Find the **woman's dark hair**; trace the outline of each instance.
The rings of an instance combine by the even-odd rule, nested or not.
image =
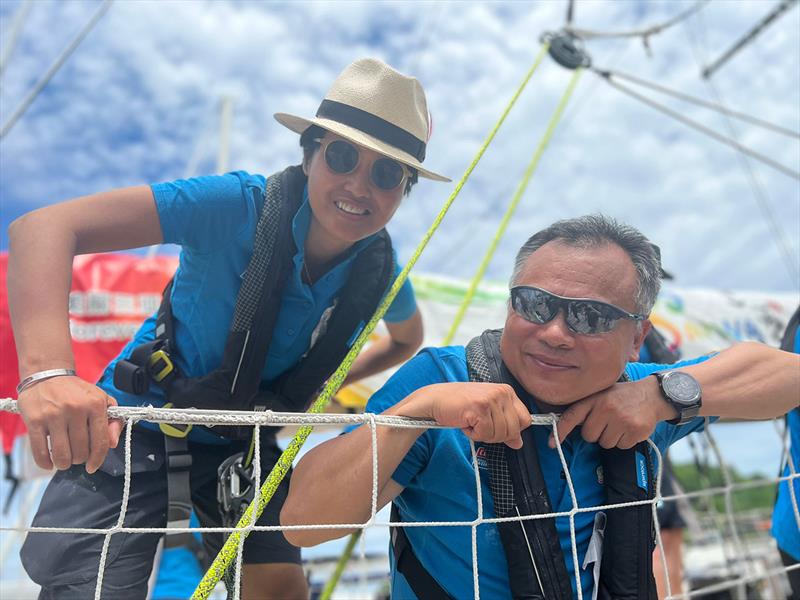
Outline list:
[[[324,137],[327,130],[317,125],[311,125],[300,135],[300,145],[303,150],[303,160],[304,164],[309,164],[315,152],[319,149],[320,145],[319,140]],[[405,188],[403,194],[408,196],[413,186],[418,182],[418,170],[406,165],[410,173],[409,177],[406,181]]]

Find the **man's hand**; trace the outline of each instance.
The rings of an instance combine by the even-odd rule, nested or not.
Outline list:
[[[116,447],[122,430],[122,422],[107,419],[107,406],[117,406],[116,401],[99,388],[77,377],[62,376],[42,381],[21,393],[18,399],[18,406],[29,433],[33,456],[37,465],[42,468],[64,470],[75,464],[86,463],[87,473],[93,473],[101,466],[110,447]]]
[[[466,436],[475,441],[495,443],[502,442],[515,449],[522,448],[521,430],[531,425],[531,417],[528,410],[509,385],[488,383],[445,383],[430,385],[420,389],[396,406],[397,410],[391,412],[405,416],[434,419],[442,426],[460,428]]]
[[[617,383],[606,389],[591,395],[571,405],[562,415],[557,426],[559,441],[563,442],[574,428],[581,425],[581,435],[588,442],[597,443],[604,448],[617,448],[627,449],[646,439],[651,435],[659,421],[674,418],[677,414],[674,408],[665,401],[661,395],[655,377],[648,377],[636,382]],[[549,445],[555,448],[555,441],[551,435]]]

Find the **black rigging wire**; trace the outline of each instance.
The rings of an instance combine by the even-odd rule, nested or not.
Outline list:
[[[627,80],[629,81],[679,99],[688,102],[714,110],[724,115],[746,121],[754,125],[762,127],[784,135],[800,139],[800,132],[789,129],[747,114],[732,110],[723,105],[721,101],[715,103],[704,100],[664,86],[653,82],[648,81],[626,73],[608,69],[605,72],[614,77]]]
[[[773,10],[751,29],[744,37],[739,40],[721,56],[711,64],[703,68],[700,64],[702,77],[708,80],[713,74],[717,70],[730,60],[735,54],[748,44],[752,42],[759,34],[784,13],[798,3],[798,0],[782,0]]]
[[[646,97],[614,80],[612,74],[600,69],[592,68],[590,69],[605,79],[608,84],[622,92],[698,131],[725,145],[729,146],[757,160],[790,177],[800,180],[800,173],[748,147],[742,145],[734,139],[724,136],[709,128],[651,99]]]
[[[745,154],[737,152],[738,156],[749,181],[756,203],[765,221],[780,254],[790,278],[796,287],[800,287],[800,273],[795,259],[795,255],[791,250],[783,230],[773,210],[768,194],[754,172],[751,162]],[[699,67],[703,62],[699,41],[688,20],[684,25],[685,32],[689,40],[695,60]],[[720,105],[725,105],[721,92],[711,79],[703,79],[711,94]],[[727,113],[723,113],[724,120],[732,138],[738,142],[738,134],[734,124]],[[699,14],[697,22],[704,25],[704,19]]]

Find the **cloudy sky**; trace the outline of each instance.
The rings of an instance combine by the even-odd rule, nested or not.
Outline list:
[[[312,2],[146,1],[118,0],[0,143],[0,186],[2,249],[6,248],[5,228],[15,217],[35,207],[100,190],[216,171],[220,98],[234,98],[229,168],[269,174],[299,160],[297,137],[271,119],[277,110],[311,116],[334,77],[349,61],[371,54],[422,80],[435,123],[426,166],[459,179],[536,56],[540,34],[563,26],[567,1],[513,2]],[[509,274],[513,253],[529,234],[557,219],[600,211],[637,226],[662,247],[665,266],[677,275],[677,285],[797,292],[800,245],[800,188],[797,180],[751,160],[758,195],[737,153],[621,94],[591,73],[585,73],[491,268],[489,277],[502,280]],[[466,277],[473,273],[571,75],[548,58],[537,72],[418,264],[421,271]],[[700,77],[698,64],[712,61],[774,7],[779,0],[713,0],[688,21],[650,39],[649,55],[640,39],[592,40],[586,44],[596,66],[616,69],[708,99],[712,92]],[[728,106],[799,131],[800,123],[800,13],[795,6],[715,75],[712,81]],[[5,124],[25,95],[100,6],[99,1],[33,1],[0,81],[0,125]],[[694,4],[675,0],[577,0],[574,25],[587,29],[626,30],[661,22]],[[423,181],[404,202],[390,227],[401,258],[407,258],[455,185]],[[737,121],[735,128],[743,143],[796,171],[800,169],[800,141]],[[652,97],[727,135],[726,121],[716,113],[642,90]],[[0,45],[5,48],[20,1],[1,0]]]

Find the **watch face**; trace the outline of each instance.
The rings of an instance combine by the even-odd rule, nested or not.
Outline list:
[[[700,386],[696,380],[690,374],[679,371],[670,371],[663,379],[663,389],[673,401],[683,404],[691,404],[696,403],[701,394]]]

